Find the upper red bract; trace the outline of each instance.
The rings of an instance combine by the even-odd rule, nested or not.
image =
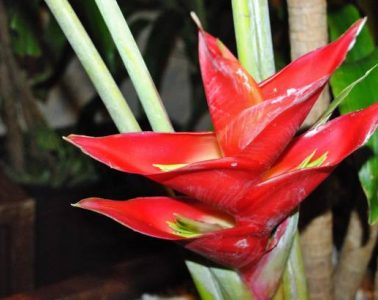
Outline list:
[[[298,137],[294,137],[333,72],[344,60],[364,22],[360,20],[335,42],[301,57],[264,82],[257,84],[232,54],[216,39],[203,31],[199,30],[199,57],[205,90],[215,132],[187,133],[128,133],[95,138],[70,134],[67,140],[94,158],[118,170],[143,175],[195,199],[191,201],[168,197],[138,198],[123,202],[93,198],[82,200],[76,205],[106,215],[130,228],[151,236],[182,241],[186,247],[216,262],[231,267],[244,270],[254,265],[268,251],[275,245],[271,237],[272,232],[320,182],[324,180],[342,159],[364,144],[374,131],[378,121],[378,104],[361,111],[345,115]],[[176,213],[202,222],[217,218],[232,218],[234,227],[203,234],[193,238],[184,238],[173,231],[166,221],[173,222]],[[302,162],[312,155],[314,160],[325,154],[326,158],[319,167],[299,168]],[[161,165],[173,169],[163,171]]]

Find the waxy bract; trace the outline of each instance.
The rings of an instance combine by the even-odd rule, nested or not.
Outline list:
[[[257,261],[278,243],[279,234],[272,235],[273,231],[291,214],[298,204],[326,178],[342,159],[364,144],[374,131],[378,120],[378,105],[340,117],[297,137],[295,135],[317,99],[332,73],[344,60],[364,22],[360,20],[335,42],[301,57],[264,82],[257,84],[231,53],[216,39],[203,31],[199,30],[199,57],[205,90],[215,132],[183,133],[154,133],[150,132],[121,134],[102,137],[71,135],[66,139],[89,155],[116,170],[143,175],[182,193],[189,198],[158,197],[133,199],[126,201],[115,201],[95,198],[81,200],[76,206],[103,214],[134,230],[155,237],[180,241],[188,248],[218,263],[240,270],[252,289],[249,278]]]

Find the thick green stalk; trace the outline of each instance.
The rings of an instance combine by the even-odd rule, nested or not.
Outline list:
[[[257,81],[260,81],[275,73],[273,48],[272,44],[271,33],[268,4],[267,0],[232,0],[233,15],[238,53],[239,58],[244,67],[248,70]]]
[[[257,81],[261,81],[274,74],[275,70],[274,55],[271,34],[268,3],[268,0],[232,0],[233,13],[238,55],[241,62]],[[287,263],[283,278],[283,287],[279,289],[277,297],[280,298],[282,290],[286,300],[293,299],[307,300],[308,296],[305,278],[301,250],[296,237],[295,239]]]
[[[111,34],[127,70],[151,125],[154,131],[172,132],[173,128],[163,105],[158,92],[153,82],[150,74],[146,66],[142,56],[116,0],[95,0],[98,7]]]
[[[284,295],[286,300],[292,299],[309,300],[306,279],[304,275],[305,274],[304,267],[299,240],[299,236],[298,231],[294,239],[292,247],[283,278],[283,285]]]
[[[131,132],[140,131],[140,128],[120,90],[115,82],[106,66],[75,13],[67,0],[44,0],[55,17],[90,78],[120,132]]]

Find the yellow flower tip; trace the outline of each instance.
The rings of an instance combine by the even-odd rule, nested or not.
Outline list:
[[[188,164],[183,163],[181,164],[171,164],[167,165],[161,164],[153,164],[154,167],[160,169],[160,171],[166,172],[174,170],[180,168],[184,167]]]
[[[78,203],[72,203],[71,206],[74,207],[81,208],[80,203],[81,202],[76,202]]]

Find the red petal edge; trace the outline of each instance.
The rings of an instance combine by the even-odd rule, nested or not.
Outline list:
[[[359,33],[366,22],[366,18],[357,21],[337,40],[323,47],[304,55],[293,62],[280,71],[261,83],[260,86],[264,99],[270,99],[285,94],[288,90],[295,89],[308,84],[326,75],[330,76],[333,71],[344,61],[348,51],[352,48]]]
[[[91,198],[83,199],[72,206],[78,207],[99,213],[106,216],[127,227],[133,230],[146,235],[158,238],[172,240],[180,240],[187,239],[179,235],[175,234],[173,230],[169,227],[167,222],[175,222],[175,213],[194,220],[204,221],[210,218],[222,218],[230,221],[229,216],[209,208],[198,202],[194,201],[189,202],[182,199],[166,197],[141,197],[128,200],[121,201],[98,198]]]

